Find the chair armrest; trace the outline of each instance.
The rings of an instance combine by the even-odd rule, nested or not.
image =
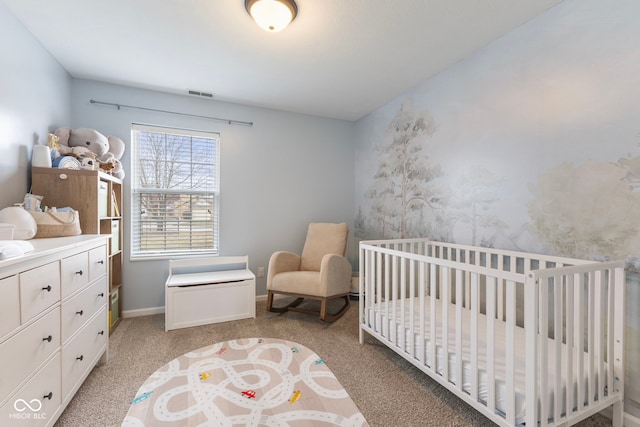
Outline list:
[[[350,263],[345,257],[334,254],[327,254],[322,258],[320,273],[320,287],[325,296],[329,296],[346,293],[350,291],[352,274],[352,267]]]
[[[301,258],[298,254],[286,251],[279,251],[274,253],[273,253],[269,261],[267,277],[267,289],[269,289],[273,278],[276,274],[289,271],[299,271]]]

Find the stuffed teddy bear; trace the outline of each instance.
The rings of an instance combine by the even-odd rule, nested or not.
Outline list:
[[[97,158],[97,161],[104,167],[109,166],[111,171],[110,173],[114,176],[120,179],[123,179],[125,175],[121,162],[123,156],[125,151],[125,143],[120,138],[114,137],[108,137],[110,146],[109,151],[105,154]]]
[[[83,152],[81,160],[87,157],[85,149],[95,154],[95,160],[100,168],[111,173],[116,178],[123,179],[125,174],[120,162],[125,150],[125,144],[120,138],[112,136],[105,136],[96,130],[85,128],[71,129],[73,128],[59,128],[53,134],[58,137],[59,152],[61,155],[80,154],[77,152]],[[88,167],[91,162],[86,161]]]

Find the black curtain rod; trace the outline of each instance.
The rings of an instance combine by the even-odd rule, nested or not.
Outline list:
[[[98,104],[112,106],[116,107],[119,111],[122,108],[127,108],[134,109],[157,112],[165,113],[184,116],[227,122],[230,125],[234,124],[236,125],[253,126],[253,122],[243,121],[221,118],[191,114],[165,110],[143,107],[135,106],[113,103],[98,101],[91,99],[88,101],[92,104]]]

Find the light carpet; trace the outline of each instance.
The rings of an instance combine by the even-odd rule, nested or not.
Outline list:
[[[293,312],[278,314],[265,312],[265,302],[258,302],[256,318],[164,332],[164,315],[157,315],[124,319],[111,336],[108,363],[94,369],[55,425],[61,427],[115,427],[121,425],[138,389],[154,371],[186,352],[223,341],[254,337],[269,337],[291,340],[307,347],[319,355],[335,375],[370,425],[377,426],[493,426],[492,422],[389,349],[367,335],[363,346],[358,343],[358,309],[357,302],[336,322],[327,324],[312,316]],[[611,426],[610,419],[596,415],[576,425],[582,427]]]

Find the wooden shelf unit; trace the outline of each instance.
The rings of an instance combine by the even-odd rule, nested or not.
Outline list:
[[[122,319],[122,308],[123,224],[122,181],[106,173],[99,171],[33,167],[31,192],[35,195],[43,195],[42,206],[55,207],[71,207],[79,212],[80,225],[83,234],[111,234],[108,249],[109,283],[110,298],[109,303],[109,312],[110,333],[114,330]],[[118,301],[117,306],[111,307],[114,299]]]

